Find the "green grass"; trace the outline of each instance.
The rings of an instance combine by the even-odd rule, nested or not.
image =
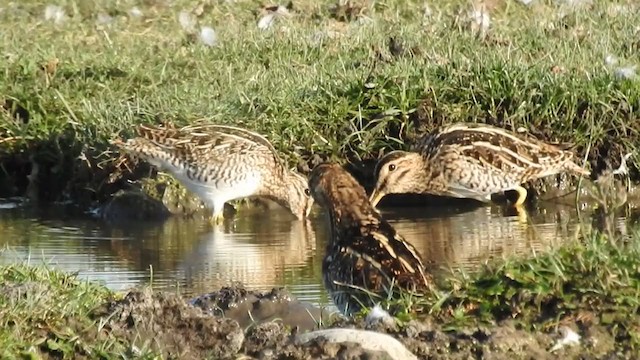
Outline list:
[[[132,136],[134,124],[167,120],[182,124],[198,120],[243,126],[264,133],[292,165],[313,163],[313,156],[358,164],[377,158],[381,152],[406,147],[418,134],[442,123],[464,121],[485,122],[513,128],[523,127],[549,140],[572,142],[595,170],[617,164],[620,153],[635,152],[629,163],[632,179],[638,180],[638,145],[640,141],[640,80],[616,80],[614,67],[604,64],[606,55],[616,55],[621,66],[634,65],[637,60],[640,11],[612,12],[614,5],[626,6],[634,2],[595,1],[595,5],[575,9],[563,8],[545,0],[530,8],[513,1],[499,2],[491,11],[491,25],[485,37],[478,37],[465,23],[464,16],[471,7],[466,1],[431,2],[432,17],[423,18],[423,2],[392,0],[361,3],[360,11],[344,8],[333,11],[334,1],[294,1],[293,17],[279,19],[267,32],[256,28],[259,1],[205,1],[199,24],[212,26],[218,33],[218,46],[205,47],[179,27],[178,12],[195,8],[193,2],[182,0],[169,7],[161,1],[60,1],[68,20],[57,25],[43,19],[45,1],[23,1],[0,5],[0,50],[0,99],[7,111],[0,111],[0,196],[29,194],[49,201],[67,196],[79,202],[106,199],[123,184],[107,184],[117,155],[108,141],[117,136]],[[426,303],[433,314],[453,326],[473,320],[496,321],[514,316],[534,328],[545,327],[582,309],[592,313],[632,347],[638,347],[638,332],[631,321],[637,321],[640,249],[638,233],[628,241],[597,233],[585,235],[582,242],[534,258],[495,264],[475,275],[458,274],[444,282],[442,293]],[[127,352],[127,345],[107,337],[90,342],[86,334],[94,334],[97,325],[85,316],[113,294],[103,288],[51,270],[16,265],[0,268],[1,283],[29,284],[26,298],[0,295],[2,325],[0,347],[10,353]],[[97,25],[95,19],[100,11],[115,16],[111,25]],[[125,15],[136,4],[145,16],[138,19]],[[33,188],[27,185],[34,163],[39,165]],[[398,39],[405,51],[389,48],[389,37]],[[48,72],[41,67],[55,59],[60,63]],[[77,326],[68,327],[64,319],[70,316],[78,320]]]
[[[54,358],[108,358],[118,355],[126,356],[132,351],[131,346],[101,330],[99,321],[93,319],[90,315],[97,307],[114,298],[114,294],[103,286],[78,280],[75,276],[50,269],[43,266],[29,266],[24,263],[0,267],[0,316],[0,356],[4,359],[38,359],[42,356]]]
[[[579,231],[574,239],[568,239],[561,247],[527,257],[517,257],[491,261],[471,273],[455,269],[437,279],[436,290],[423,297],[417,297],[404,294],[386,301],[384,306],[391,309],[398,318],[404,321],[414,318],[416,314],[430,317],[444,329],[453,332],[478,325],[490,327],[503,322],[515,322],[520,328],[533,332],[549,332],[564,324],[574,324],[583,331],[588,332],[591,327],[596,327],[610,335],[617,351],[639,353],[640,346],[640,281],[640,227],[630,219],[626,219],[625,232],[615,226],[624,207],[619,189],[621,183],[606,175],[594,190],[599,194],[598,207],[585,218],[580,218]]]
[[[484,320],[503,320],[509,318],[517,318],[529,322],[550,321],[554,326],[559,319],[573,314],[578,309],[585,311],[593,311],[603,318],[609,313],[615,313],[625,308],[623,314],[637,314],[639,309],[640,277],[637,266],[640,260],[640,233],[636,233],[628,240],[611,239],[598,233],[587,235],[585,239],[548,254],[544,254],[528,259],[513,260],[491,265],[474,276],[462,275],[446,279],[445,288],[449,290],[440,300],[444,305],[434,308],[435,311],[458,312],[474,314]]]
[[[422,297],[403,295],[395,299],[384,301],[383,307],[389,309],[403,323],[415,318],[424,319],[434,326],[452,334],[466,333],[471,329],[486,329],[491,333],[496,325],[509,323],[529,333],[549,333],[564,325],[575,326],[582,335],[592,333],[607,334],[617,354],[637,354],[640,350],[640,268],[640,229],[636,227],[628,236],[611,236],[595,230],[584,234],[578,239],[550,252],[527,258],[517,258],[491,262],[472,274],[455,270],[437,282],[437,290]],[[599,341],[607,341],[600,336]]]
[[[609,53],[620,59],[620,65],[633,65],[638,48],[637,36],[640,13],[629,11],[613,14],[613,6],[626,3],[598,1],[593,6],[571,9],[540,1],[531,8],[514,1],[500,2],[491,10],[491,25],[485,37],[477,37],[464,19],[471,7],[466,1],[432,2],[432,17],[423,17],[423,1],[399,1],[353,2],[362,9],[335,8],[334,1],[294,1],[293,16],[277,19],[271,29],[262,32],[256,27],[259,1],[203,1],[199,24],[212,26],[218,33],[218,45],[209,49],[187,34],[178,23],[178,11],[195,9],[193,2],[177,1],[170,7],[159,1],[59,1],[68,16],[62,25],[44,20],[45,1],[26,1],[3,6],[0,29],[3,60],[0,65],[0,99],[9,100],[0,116],[0,182],[3,196],[28,193],[28,176],[34,163],[40,166],[30,194],[48,200],[69,196],[78,202],[105,199],[122,185],[106,183],[118,154],[107,142],[116,136],[131,137],[134,124],[164,120],[185,124],[200,119],[211,122],[240,125],[264,133],[293,165],[310,166],[313,156],[358,164],[378,157],[380,152],[405,147],[421,132],[441,123],[464,121],[485,122],[515,128],[524,127],[548,140],[574,142],[580,155],[586,155],[595,170],[618,161],[620,153],[637,150],[640,126],[640,81],[617,79],[603,60]],[[109,25],[95,24],[99,12],[115,16]],[[136,4],[145,17],[132,19],[126,12]],[[28,123],[14,114],[16,104],[29,113]],[[58,59],[56,71],[44,72],[42,65]],[[389,36],[395,37],[405,50],[389,48]],[[637,151],[630,161],[633,177],[637,180]]]

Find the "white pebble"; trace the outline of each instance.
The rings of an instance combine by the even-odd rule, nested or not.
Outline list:
[[[128,13],[130,17],[135,18],[139,18],[143,16],[143,12],[137,7],[134,7],[130,9]]]
[[[418,358],[412,353],[398,340],[386,334],[370,331],[354,329],[336,328],[318,330],[298,335],[295,340],[297,344],[303,344],[308,342],[317,338],[322,338],[331,343],[338,343],[351,342],[360,344],[365,349],[372,351],[386,352],[391,360],[417,360]]]
[[[96,20],[96,24],[99,25],[107,25],[113,22],[113,17],[105,13],[99,13],[97,16]]]
[[[387,323],[393,323],[394,321],[393,317],[379,305],[377,303],[370,311],[365,318],[365,322],[370,325],[380,322]]]
[[[201,42],[204,44],[211,47],[215,46],[217,42],[217,35],[214,29],[210,27],[206,26],[201,28],[200,37]]]
[[[569,328],[565,326],[565,327],[560,328],[560,333],[564,336],[558,340],[554,346],[550,349],[550,353],[556,351],[566,346],[570,346],[579,345],[581,337],[576,332]]]
[[[469,15],[471,19],[472,23],[474,29],[478,31],[482,34],[486,33],[490,26],[491,22],[490,16],[486,10],[482,9],[483,10],[475,10],[471,11]]]
[[[616,57],[610,54],[607,54],[605,58],[605,63],[607,66],[611,66],[617,64],[618,60]]]
[[[627,160],[634,154],[632,153],[627,153],[621,157],[621,163],[619,167],[611,173],[614,175],[627,175],[628,173]]]
[[[614,72],[615,76],[619,79],[635,79],[636,77],[636,73],[637,65],[632,65],[634,66],[621,67],[617,68]]]
[[[276,13],[270,13],[260,18],[257,25],[260,30],[266,30],[270,27],[271,27],[275,19]]]
[[[184,30],[188,32],[195,32],[196,26],[196,20],[194,16],[190,13],[186,11],[181,11],[179,14],[178,19],[180,24],[183,29]]]
[[[64,22],[66,18],[65,10],[61,7],[57,5],[54,5],[50,4],[45,8],[45,12],[44,16],[46,21],[52,21],[56,24],[60,24]]]

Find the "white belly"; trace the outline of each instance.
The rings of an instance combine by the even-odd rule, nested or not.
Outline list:
[[[224,204],[229,201],[254,196],[259,189],[262,181],[260,172],[254,171],[244,174],[242,180],[234,179],[213,179],[203,183],[190,179],[187,175],[185,170],[181,168],[169,167],[164,167],[191,192],[200,198],[207,206],[215,211],[221,211]]]

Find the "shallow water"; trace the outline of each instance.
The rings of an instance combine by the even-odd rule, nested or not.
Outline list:
[[[203,221],[173,218],[161,223],[113,224],[86,216],[72,215],[61,207],[33,209],[19,202],[6,200],[0,203],[0,252],[0,263],[6,264],[18,261],[28,261],[32,264],[46,263],[66,271],[77,272],[81,278],[99,281],[112,289],[121,290],[134,286],[152,283],[154,288],[175,291],[188,296],[207,293],[234,282],[241,282],[248,288],[257,290],[283,286],[300,299],[317,304],[330,304],[321,282],[321,262],[328,233],[323,212],[315,207],[310,221],[295,221],[285,210],[278,208],[266,212],[257,208],[242,210],[241,214],[221,228],[215,228]],[[413,243],[426,259],[449,268],[461,268],[472,270],[491,258],[544,251],[576,236],[576,208],[549,204],[528,213],[528,221],[513,215],[506,214],[500,205],[464,209],[433,207],[383,211],[384,215],[407,240]],[[624,225],[624,218],[619,218],[620,227]]]

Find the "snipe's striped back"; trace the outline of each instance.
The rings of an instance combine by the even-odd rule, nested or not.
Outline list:
[[[309,176],[309,186],[315,201],[328,212],[331,235],[323,262],[323,275],[324,283],[336,306],[346,315],[350,315],[365,307],[370,307],[391,295],[397,296],[401,293],[413,293],[427,290],[431,283],[431,277],[426,271],[421,256],[414,246],[408,242],[371,206],[364,189],[355,179],[338,164],[322,164],[315,167]]]
[[[230,126],[207,124],[177,128],[171,124],[161,126],[139,125],[138,130],[138,137],[116,143],[124,150],[171,174],[213,210],[213,218],[217,221],[222,220],[223,203],[237,199],[256,196],[265,197],[275,201],[288,209],[299,219],[307,216],[313,203],[304,177],[297,173],[288,169],[270,142],[263,136],[245,129]]]
[[[378,162],[375,172],[377,180],[376,186],[370,198],[374,206],[387,194],[400,193],[427,193],[462,198],[470,198],[485,202],[491,201],[491,194],[515,189],[520,195],[515,205],[522,205],[528,193],[520,184],[533,180],[565,172],[583,176],[587,176],[591,173],[574,163],[574,155],[571,151],[535,138],[493,126],[482,124],[461,123],[441,127],[423,137],[410,152],[394,151],[387,154]]]

